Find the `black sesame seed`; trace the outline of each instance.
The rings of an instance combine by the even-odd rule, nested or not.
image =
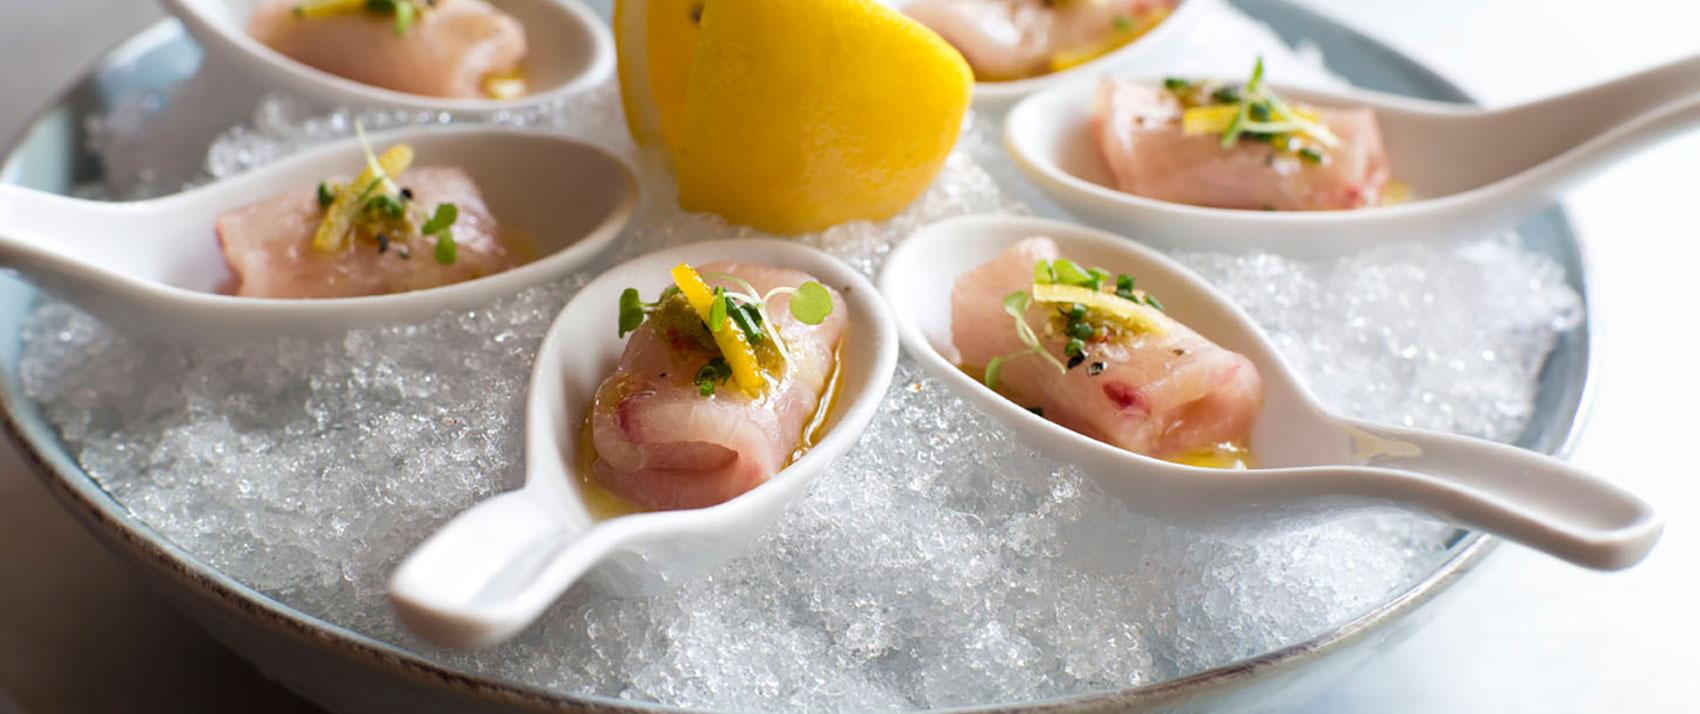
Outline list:
[[[1172,353],[1178,356],[1186,354],[1186,350],[1182,348],[1174,348]]]
[[[388,251],[391,241],[387,235],[381,233],[376,236],[378,244],[378,253],[383,254]]]
[[[414,194],[410,188],[405,187],[400,190],[400,194],[403,199],[410,200],[414,199]]]
[[[1085,361],[1085,355],[1082,353],[1078,353],[1071,357],[1067,364],[1068,370],[1077,367]]]
[[[1088,372],[1089,376],[1097,376],[1103,373],[1107,366],[1105,362],[1097,361],[1088,366]]]

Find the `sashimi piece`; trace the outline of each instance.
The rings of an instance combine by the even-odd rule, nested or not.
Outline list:
[[[1315,109],[1321,123],[1340,139],[1339,145],[1328,149],[1326,161],[1317,163],[1245,137],[1225,149],[1218,134],[1186,135],[1182,125],[1183,105],[1173,94],[1158,87],[1107,77],[1100,84],[1095,131],[1118,190],[1154,199],[1210,207],[1255,210],[1327,210],[1360,208],[1378,203],[1389,177],[1389,166],[1373,110],[1365,107]]]
[[[1177,5],[1173,0],[922,0],[905,7],[904,12],[933,30],[960,51],[981,80],[1004,80],[1035,76],[1051,72],[1059,58],[1104,51],[1133,38]]]
[[[352,80],[400,92],[444,98],[484,98],[484,81],[490,77],[516,73],[527,50],[525,31],[519,21],[482,0],[437,0],[403,33],[398,34],[394,20],[365,12],[325,17],[301,17],[294,12],[300,0],[265,0],[254,10],[247,32],[260,42],[297,61]]]
[[[240,296],[274,298],[327,298],[390,294],[457,283],[504,271],[522,262],[498,236],[498,225],[468,173],[455,167],[419,167],[403,173],[396,183],[412,192],[414,204],[428,211],[443,203],[455,203],[459,214],[451,228],[457,249],[454,263],[445,266],[434,259],[432,239],[395,236],[392,243],[382,246],[374,240],[356,240],[348,247],[327,255],[312,248],[312,238],[324,215],[315,186],[305,186],[219,216],[217,231],[226,260],[238,282],[233,293]],[[346,177],[330,183],[348,182]]]
[[[1008,360],[1002,367],[998,390],[1024,407],[1038,408],[1045,418],[1085,435],[1131,451],[1161,458],[1175,458],[1227,443],[1244,443],[1262,401],[1262,382],[1255,366],[1246,357],[1222,348],[1178,322],[1163,316],[1166,335],[1145,334],[1091,344],[1086,360],[1065,372],[1036,354]],[[953,341],[964,366],[983,371],[993,359],[1028,349],[1015,333],[1013,317],[1004,311],[1005,295],[1031,287],[1036,262],[1059,258],[1056,244],[1048,238],[1034,237],[1017,242],[993,260],[957,278],[952,296]],[[1062,360],[1067,339],[1053,327],[1058,305],[1033,303],[1024,315],[1046,350]]]
[[[818,407],[835,367],[837,345],[848,324],[842,297],[829,287],[834,309],[819,325],[804,324],[789,313],[790,296],[778,295],[767,303],[767,311],[790,353],[790,371],[781,367],[768,375],[768,388],[754,398],[727,382],[705,397],[695,383],[695,374],[718,353],[702,336],[701,322],[678,297],[670,308],[686,312],[669,318],[666,304],[631,334],[615,372],[598,388],[591,414],[592,441],[598,458],[592,467],[592,477],[613,493],[642,508],[660,510],[706,507],[727,501],[767,481],[788,463]],[[776,287],[796,287],[814,278],[801,271],[734,263],[716,263],[700,266],[701,273],[728,273],[743,278],[761,295]],[[708,277],[709,285],[737,289],[729,282]],[[679,329],[682,320],[693,320],[696,330]]]

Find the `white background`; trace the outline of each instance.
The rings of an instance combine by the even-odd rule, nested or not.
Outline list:
[[[1588,573],[1507,545],[1446,599],[1430,626],[1307,708],[1313,714],[1449,712],[1461,714],[1700,711],[1700,531],[1700,471],[1695,462],[1700,425],[1700,220],[1700,132],[1630,159],[1577,189],[1569,202],[1591,264],[1596,401],[1573,461],[1621,480],[1660,506],[1669,523],[1664,540],[1645,563],[1623,574]],[[142,589],[62,513],[7,447],[0,447],[0,713],[10,699],[32,714],[125,711],[224,712],[312,712],[311,708],[263,681]],[[1598,81],[1700,51],[1700,0],[1301,0],[1415,56],[1491,104],[1506,104]],[[143,0],[0,0],[0,138],[8,137],[106,48],[160,14]]]

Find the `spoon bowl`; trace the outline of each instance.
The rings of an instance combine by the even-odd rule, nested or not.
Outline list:
[[[1210,208],[1152,199],[1119,191],[1102,156],[1095,126],[1096,82],[1075,83],[1031,96],[1012,109],[1005,123],[1004,144],[1021,170],[1056,202],[1095,225],[1137,234],[1162,247],[1235,251],[1262,250],[1301,256],[1333,255],[1386,242],[1461,240],[1509,228],[1546,206],[1563,190],[1619,159],[1700,123],[1700,56],[1533,103],[1493,110],[1362,90],[1278,89],[1288,99],[1325,107],[1368,106],[1375,110],[1394,178],[1410,186],[1412,201],[1343,211],[1257,211]],[[1160,85],[1161,76],[1142,79]]]
[[[162,0],[201,46],[270,89],[274,87],[327,106],[379,107],[420,111],[447,111],[471,114],[485,114],[546,103],[594,86],[611,76],[614,66],[613,40],[596,14],[577,0],[491,0],[493,4],[522,23],[527,39],[527,54],[521,65],[531,91],[515,99],[453,99],[405,93],[358,82],[306,65],[274,50],[250,36],[245,29],[260,0]]]
[[[457,165],[469,173],[505,232],[525,238],[539,258],[498,274],[447,286],[381,296],[323,299],[263,299],[219,294],[232,279],[214,228],[222,213],[357,169],[367,161],[358,140],[352,138],[303,151],[255,170],[172,196],[128,203],[88,202],[0,183],[0,266],[15,270],[56,295],[137,336],[200,343],[283,336],[329,336],[353,327],[419,320],[447,310],[467,308],[569,274],[601,252],[617,236],[637,206],[639,190],[635,176],[620,160],[594,147],[558,136],[509,129],[417,127],[373,134],[377,148],[404,141],[413,145],[422,163]]]
[[[1393,508],[1423,512],[1471,528],[1491,532],[1590,568],[1620,569],[1637,563],[1658,539],[1662,525],[1650,506],[1625,490],[1556,459],[1506,445],[1445,434],[1378,425],[1334,415],[1319,406],[1250,318],[1204,281],[1161,254],[1113,234],[1050,220],[1007,216],[974,216],[943,221],[920,231],[891,253],[879,281],[888,301],[908,307],[897,314],[899,336],[909,354],[968,401],[996,417],[1027,445],[1078,465],[1103,489],[1137,512],[1179,524],[1215,531],[1249,534],[1306,527],[1369,510]],[[1040,235],[1055,239],[1060,253],[1081,264],[1136,276],[1140,287],[1162,297],[1167,314],[1225,348],[1244,355],[1256,364],[1264,384],[1264,401],[1251,433],[1250,446],[1259,468],[1226,470],[1187,466],[1143,456],[1079,434],[1036,415],[990,389],[958,367],[949,299],[957,277],[990,260],[1019,239]]]
[[[1198,19],[1209,11],[1207,4],[1218,0],[1181,0],[1168,17],[1137,39],[1087,62],[1065,69],[1034,77],[1004,81],[976,81],[973,91],[973,105],[981,111],[1002,112],[1028,95],[1067,83],[1097,76],[1108,70],[1133,64],[1149,66],[1165,66],[1183,58],[1190,46],[1188,34],[1199,26]],[[887,4],[901,10],[919,0],[882,0]]]
[[[605,272],[570,301],[545,337],[532,374],[528,404],[526,482],[523,488],[493,498],[454,518],[404,561],[390,580],[390,597],[403,621],[420,636],[439,645],[460,648],[482,647],[509,637],[530,623],[575,581],[588,576],[603,590],[618,595],[649,594],[712,570],[750,545],[819,474],[854,445],[877,411],[895,370],[898,347],[893,320],[878,291],[854,269],[818,250],[795,243],[771,240],[731,240],[690,244],[644,256]],[[592,516],[576,472],[583,456],[580,435],[598,386],[617,367],[625,342],[617,338],[619,294],[630,286],[648,293],[670,283],[669,270],[681,263],[700,264],[720,260],[798,269],[842,293],[850,325],[840,344],[838,395],[818,443],[768,481],[731,500],[706,508],[635,513],[599,520]]]

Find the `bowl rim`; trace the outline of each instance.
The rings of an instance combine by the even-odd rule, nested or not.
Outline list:
[[[672,713],[701,711],[548,689],[469,673],[294,609],[218,571],[139,521],[77,465],[34,401],[22,395],[16,370],[0,370],[0,425],[26,465],[61,503],[107,546],[136,557],[126,562],[167,576],[201,596],[291,639],[314,643],[336,654],[410,678],[457,689],[473,695],[539,711],[580,711],[588,704],[613,712]],[[1498,539],[1479,532],[1459,530],[1447,547],[1453,552],[1425,576],[1370,609],[1328,631],[1273,650],[1196,673],[1136,687],[1044,699],[929,710],[941,714],[985,714],[1034,709],[1111,711],[1177,700],[1221,685],[1226,688],[1308,664],[1311,660],[1348,647],[1401,620],[1441,594],[1474,569],[1498,546]],[[130,36],[96,59],[79,77],[86,78],[188,33],[173,19],[167,17]],[[1595,388],[1590,351],[1591,331],[1581,329],[1581,389],[1570,424],[1550,453],[1561,458],[1570,454],[1591,410]],[[15,135],[0,144],[0,182],[9,180],[20,144],[63,107],[76,90],[75,83],[32,116]],[[1345,28],[1356,40],[1403,61],[1407,70],[1464,97],[1456,85],[1377,40]],[[1571,240],[1581,270],[1572,276],[1586,305],[1590,294],[1583,241]],[[1316,23],[1340,24],[1292,2],[1278,2],[1284,11]],[[15,334],[0,338],[0,355],[21,345]],[[1568,221],[1561,206],[1551,210]],[[36,299],[33,287],[25,299]]]

